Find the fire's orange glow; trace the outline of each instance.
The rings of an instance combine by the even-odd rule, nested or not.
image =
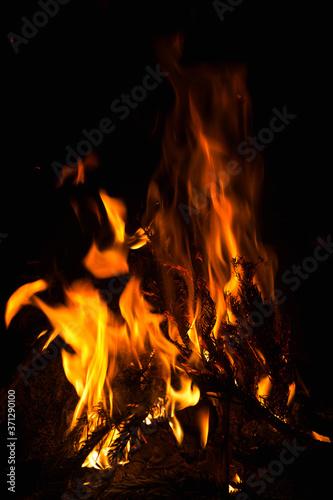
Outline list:
[[[331,442],[330,438],[319,434],[314,431],[312,431],[312,435],[314,438],[314,439],[324,442],[332,443]]]
[[[154,255],[161,266],[162,295],[168,311],[174,312],[178,308],[176,282],[181,277],[187,289],[186,308],[187,333],[192,351],[187,366],[198,366],[209,359],[209,353],[202,346],[200,321],[202,305],[196,290],[196,274],[199,270],[217,310],[212,335],[216,340],[221,334],[221,322],[234,320],[228,305],[228,295],[237,292],[238,282],[233,273],[232,259],[242,255],[254,262],[260,258],[272,260],[256,233],[256,202],[262,174],[262,164],[257,160],[249,162],[239,150],[239,146],[247,135],[251,119],[250,100],[246,87],[246,73],[242,67],[227,68],[222,72],[208,68],[181,68],[179,64],[182,43],[178,37],[158,55],[169,73],[175,96],[175,106],[165,125],[161,162],[149,186],[146,211],[141,228],[132,235],[126,234],[126,207],[121,200],[111,198],[102,190],[100,195],[113,237],[112,243],[101,249],[95,240],[82,263],[95,278],[107,278],[129,273],[128,254],[154,240]],[[140,289],[140,280],[133,274],[120,296],[118,313],[109,308],[89,279],[74,282],[65,289],[66,303],[50,307],[35,294],[48,287],[43,280],[23,286],[13,294],[8,303],[6,314],[6,325],[24,304],[33,303],[45,313],[54,328],[47,344],[60,334],[73,351],[62,350],[64,372],[80,397],[73,416],[71,428],[75,426],[78,418],[86,414],[89,422],[82,433],[81,447],[86,437],[101,424],[95,407],[100,404],[112,415],[114,408],[113,386],[121,361],[141,368],[143,356],[152,355],[158,367],[158,377],[164,381],[164,390],[157,396],[165,402],[162,412],[168,420],[178,442],[183,440],[183,431],[176,415],[176,411],[198,404],[200,391],[180,361],[180,352],[173,341],[182,342],[177,323],[170,314],[167,318],[153,311]],[[87,457],[84,466],[109,467],[108,452],[122,429],[113,428],[104,440]],[[258,286],[267,298],[273,289],[273,269],[268,273],[258,273]],[[200,412],[201,445],[206,446],[209,428],[209,409]],[[258,398],[269,393],[271,382],[267,376],[258,384]],[[84,182],[84,162],[79,162],[76,183]],[[161,323],[166,320],[170,342],[162,332]],[[130,450],[128,441],[122,464],[127,462]],[[172,384],[172,376],[176,373],[179,383],[178,390]],[[100,222],[102,218],[96,203],[94,207]],[[196,251],[189,237],[190,231],[195,239]],[[155,417],[151,412],[146,419],[146,423]],[[234,362],[232,354],[227,352],[232,366]]]
[[[83,184],[85,180],[85,175],[84,166],[83,162],[81,158],[79,158],[78,163],[78,171],[77,175],[76,184],[77,186],[80,182],[81,183]]]
[[[175,391],[170,385],[168,388],[167,393],[169,396],[169,401],[167,404],[167,410],[169,417],[169,422],[172,429],[178,442],[181,443],[183,438],[183,432],[178,420],[175,415],[175,411],[183,409],[189,406],[193,406],[197,404],[199,400],[200,394],[199,389],[195,386],[191,389],[192,381],[188,376],[185,375],[181,377],[181,387],[180,391]]]
[[[77,161],[77,165],[66,166],[62,170],[59,176],[58,187],[62,185],[67,178],[72,178],[75,185],[85,182],[86,176],[86,172],[93,170],[97,168],[99,162],[96,153],[92,152],[83,159],[80,156]]]
[[[295,395],[296,389],[296,383],[294,382],[292,382],[289,387],[289,393],[288,398],[287,405],[290,405]]]
[[[133,237],[128,237],[125,232],[125,226],[126,208],[124,204],[121,200],[113,199],[107,196],[105,192],[101,191],[101,198],[104,204],[107,214],[110,226],[114,233],[114,241],[111,246],[104,250],[100,251],[94,241],[84,260],[85,267],[95,276],[99,278],[111,277],[122,274],[128,273],[128,268],[127,259],[129,248],[136,249],[146,244],[147,238],[142,229],[138,230]]]
[[[117,317],[102,301],[97,291],[87,282],[75,282],[66,292],[67,304],[63,306],[51,307],[35,296],[34,301],[50,320],[54,329],[48,343],[59,333],[75,352],[62,351],[64,371],[69,381],[73,384],[80,399],[73,416],[72,428],[83,412],[87,412],[90,421],[88,430],[92,432],[98,425],[98,416],[94,409],[101,401],[106,410],[112,412],[112,382],[117,373],[117,357],[126,356],[129,362],[140,366],[140,357],[149,349],[154,352],[159,361],[160,373],[166,382],[166,414],[177,439],[180,443],[182,439],[182,430],[174,412],[188,406],[197,404],[201,393],[196,386],[192,386],[192,380],[183,372],[180,376],[180,390],[176,391],[171,385],[171,368],[177,368],[178,349],[164,337],[159,327],[163,317],[152,313],[150,307],[140,292],[140,282],[132,277],[121,296],[119,305],[122,317]],[[105,442],[104,452],[98,451],[98,466],[103,467],[107,466],[106,452],[118,435],[114,428]],[[95,449],[88,458],[84,465],[91,465],[98,450]]]
[[[189,294],[188,314],[193,331],[194,344],[198,347],[196,321],[201,305],[198,300],[194,310],[194,268],[197,264],[193,257],[187,235],[190,226],[198,245],[202,250],[201,263],[211,296],[216,306],[216,321],[213,332],[215,337],[219,336],[221,321],[226,318],[232,319],[232,315],[227,306],[226,295],[237,291],[238,284],[233,275],[231,259],[242,255],[253,261],[257,261],[258,257],[271,260],[256,233],[256,223],[255,208],[262,177],[262,165],[259,160],[248,161],[238,150],[248,131],[251,115],[249,95],[246,88],[246,74],[243,67],[227,68],[224,76],[208,67],[198,68],[181,68],[178,62],[181,55],[181,41],[178,37],[171,45],[161,47],[159,56],[170,75],[176,98],[174,110],[166,124],[161,164],[149,187],[146,220],[151,230],[159,238],[158,259],[171,265],[185,279]],[[270,273],[258,273],[259,287],[268,298],[273,288],[273,268]],[[166,298],[171,301],[174,294],[172,279],[166,270],[164,278]],[[173,199],[166,198],[165,180],[173,187]],[[240,102],[239,95],[244,98]]]
[[[203,448],[206,446],[208,438],[209,428],[209,407],[203,407],[198,411],[197,415],[197,419],[199,424],[200,434],[200,444]]]
[[[10,298],[7,303],[5,315],[5,323],[7,328],[13,317],[17,314],[21,307],[30,303],[31,303],[31,297],[36,293],[45,290],[47,287],[47,283],[43,280],[39,280],[34,282],[25,284],[19,288],[14,292]]]
[[[262,378],[258,384],[258,386],[257,397],[259,401],[266,396],[268,396],[272,387],[272,383],[270,378],[268,377],[270,376],[265,376],[267,377]]]
[[[238,474],[235,474],[235,475],[232,482],[235,484],[241,483],[240,482],[240,478]],[[231,485],[229,485],[229,493],[234,493],[239,491],[239,489],[237,488],[235,488]]]

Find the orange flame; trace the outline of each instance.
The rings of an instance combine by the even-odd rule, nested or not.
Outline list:
[[[153,239],[156,261],[162,264],[163,297],[168,311],[175,312],[179,306],[175,277],[181,277],[187,288],[186,317],[188,325],[187,333],[192,351],[188,364],[194,366],[209,358],[209,352],[203,348],[201,340],[201,323],[202,305],[196,290],[196,277],[199,272],[205,282],[216,309],[216,318],[212,334],[217,339],[220,335],[220,327],[223,320],[232,321],[232,314],[228,307],[227,295],[237,291],[238,283],[233,274],[232,259],[242,255],[253,261],[271,258],[256,233],[256,205],[262,172],[261,161],[250,162],[238,149],[249,131],[250,117],[250,100],[246,87],[246,74],[243,67],[227,68],[220,72],[207,67],[181,68],[179,62],[181,54],[181,40],[177,37],[171,44],[160,48],[160,58],[169,74],[175,94],[175,106],[165,125],[161,162],[149,187],[143,226],[130,236],[125,231],[126,209],[123,201],[111,198],[102,190],[100,195],[114,239],[107,248],[100,248],[95,240],[83,261],[87,270],[98,279],[129,273],[128,257],[130,249],[138,249]],[[62,350],[63,365],[66,376],[75,388],[79,398],[70,427],[75,426],[78,418],[86,413],[88,421],[79,446],[83,445],[85,437],[101,424],[95,407],[100,404],[111,415],[114,409],[113,384],[118,372],[121,359],[141,368],[144,355],[154,355],[165,389],[163,394],[158,394],[165,402],[163,411],[179,443],[183,437],[183,431],[176,417],[176,411],[198,403],[201,393],[179,360],[180,350],[162,333],[161,324],[166,318],[169,338],[180,342],[181,338],[175,319],[155,313],[141,292],[139,278],[132,276],[119,298],[119,313],[110,310],[89,280],[77,281],[65,290],[66,304],[51,307],[35,295],[47,287],[43,280],[20,287],[9,300],[6,312],[6,325],[24,304],[34,303],[46,314],[54,328],[47,344],[60,334],[73,351]],[[111,428],[101,446],[97,446],[86,459],[84,466],[109,467],[108,452],[122,430]],[[268,275],[258,271],[259,289],[268,297],[273,287],[273,269]],[[209,427],[209,412],[205,410],[200,415],[201,445],[206,446]],[[271,381],[267,378],[258,384],[258,398],[269,392]],[[76,183],[84,181],[84,162],[79,162]],[[172,373],[177,373],[181,387],[176,391],[171,382]],[[131,445],[127,442],[123,462],[128,460]],[[235,363],[230,353],[230,364]]]
[[[100,251],[94,241],[84,260],[85,267],[95,276],[99,278],[111,277],[122,274],[128,273],[128,268],[127,259],[129,248],[136,249],[146,244],[147,238],[142,229],[138,230],[133,237],[128,237],[125,232],[125,227],[126,207],[122,201],[108,197],[104,191],[101,191],[100,194],[106,210],[110,226],[114,233],[114,242],[110,247],[104,250]]]
[[[64,166],[59,177],[58,182],[58,187],[62,186],[66,180],[66,179],[71,178],[76,186],[81,183],[84,184],[86,177],[86,172],[96,169],[98,166],[98,158],[95,152],[91,152],[83,159],[80,157],[78,158],[76,166]]]
[[[160,47],[160,59],[169,73],[176,97],[175,107],[166,124],[161,163],[149,188],[145,223],[159,239],[157,258],[168,263],[182,275],[188,289],[188,307],[189,321],[192,326],[191,338],[198,351],[200,343],[197,321],[201,305],[198,300],[195,307],[194,286],[194,268],[198,266],[191,253],[188,232],[190,224],[196,243],[203,253],[200,257],[205,278],[209,286],[209,290],[216,307],[216,321],[213,332],[215,337],[219,336],[221,321],[227,317],[232,318],[226,302],[226,294],[236,292],[238,283],[233,276],[232,259],[241,255],[255,262],[260,257],[267,261],[269,257],[256,232],[255,208],[262,176],[262,165],[259,159],[250,163],[239,151],[239,146],[247,135],[250,118],[250,100],[246,87],[246,76],[244,68],[227,68],[224,76],[209,68],[181,68],[179,64],[181,53],[181,40],[177,37],[171,45]],[[260,289],[269,297],[273,288],[273,268],[270,273],[259,273]],[[164,275],[166,301],[171,303],[175,295],[172,280],[167,270]],[[167,197],[166,184],[173,188],[173,197]],[[237,98],[239,94],[243,96],[242,102]]]
[[[34,282],[25,284],[19,288],[14,292],[10,298],[7,303],[5,315],[5,321],[6,327],[8,327],[12,319],[23,306],[31,303],[31,297],[36,293],[45,290],[47,287],[47,283],[43,280],[39,280]]]
[[[235,474],[235,475],[232,482],[235,484],[237,484],[241,482],[240,478],[238,474]],[[234,493],[239,491],[239,489],[237,488],[235,488],[231,485],[229,485],[229,493]]]
[[[296,384],[297,383],[293,382],[289,385],[289,393],[287,403],[288,407],[290,405],[295,395],[296,391]]]
[[[197,413],[197,419],[199,424],[200,434],[200,444],[203,449],[206,446],[208,438],[209,430],[209,417],[210,413],[208,405],[204,407],[200,408]]]
[[[314,431],[312,431],[312,435],[315,440],[319,440],[319,441],[331,443],[331,442],[330,438],[319,434]]]
[[[260,401],[265,397],[269,395],[272,387],[272,383],[270,378],[268,377],[270,376],[265,376],[267,377],[262,378],[258,384],[257,399]]]

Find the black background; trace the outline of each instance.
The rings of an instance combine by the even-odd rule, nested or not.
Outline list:
[[[293,331],[293,353],[300,371],[314,399],[324,406],[331,406],[331,349],[333,296],[331,282],[333,257],[319,264],[319,268],[294,292],[280,280],[281,274],[313,253],[318,235],[325,239],[333,232],[331,214],[331,117],[330,49],[327,22],[330,16],[327,7],[299,2],[255,1],[245,0],[221,21],[210,1],[127,2],[87,1],[70,0],[44,28],[15,54],[6,36],[10,31],[20,35],[23,15],[30,19],[39,8],[36,1],[5,2],[8,6],[3,37],[3,104],[0,233],[9,234],[0,244],[1,292],[2,312],[9,296],[22,282],[22,276],[30,274],[33,267],[29,262],[40,261],[38,269],[47,272],[52,259],[48,252],[53,245],[70,247],[80,231],[67,234],[73,218],[66,191],[54,189],[57,179],[51,165],[54,160],[64,164],[67,145],[75,146],[82,137],[80,130],[94,128],[102,117],[111,117],[110,106],[112,101],[141,82],[147,65],[156,66],[153,43],[155,37],[179,31],[184,32],[187,57],[194,62],[244,61],[248,68],[248,86],[252,97],[255,132],[268,125],[273,108],[286,108],[298,117],[266,147],[264,153],[266,174],[262,203],[262,234],[265,242],[275,247],[279,257],[277,284],[287,297],[283,312],[289,315]],[[148,181],[159,159],[159,139],[150,137],[157,110],[170,108],[170,89],[163,83],[124,122],[118,122],[116,131],[104,140],[99,150],[101,165],[91,184],[101,184],[112,195],[125,197],[131,214],[143,207]],[[24,355],[24,342],[15,331],[6,332],[2,324],[2,369],[7,382]]]

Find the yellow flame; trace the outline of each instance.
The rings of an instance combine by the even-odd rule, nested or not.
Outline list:
[[[183,439],[183,432],[179,422],[175,415],[175,411],[183,409],[189,406],[194,406],[198,403],[200,396],[200,392],[197,386],[193,385],[192,388],[192,380],[185,374],[180,377],[180,383],[181,387],[179,391],[175,391],[171,385],[168,386],[167,393],[169,400],[166,406],[166,411],[169,419],[169,423],[179,444]]]

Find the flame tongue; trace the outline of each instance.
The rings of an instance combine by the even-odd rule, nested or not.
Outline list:
[[[125,233],[125,226],[126,208],[122,201],[110,198],[104,191],[100,191],[100,195],[106,211],[110,227],[114,234],[114,241],[112,245],[103,251],[99,250],[95,242],[92,245],[88,253],[84,259],[84,265],[93,275],[99,278],[105,278],[128,273],[128,265],[127,260],[129,248],[139,248],[146,243],[147,238],[142,229],[139,229],[134,236],[130,237]]]
[[[38,280],[32,283],[28,283],[22,286],[14,292],[8,301],[6,308],[5,317],[5,323],[8,328],[10,323],[13,318],[21,308],[24,304],[25,305],[32,303],[32,298],[34,294],[47,288],[47,283],[43,280]]]

